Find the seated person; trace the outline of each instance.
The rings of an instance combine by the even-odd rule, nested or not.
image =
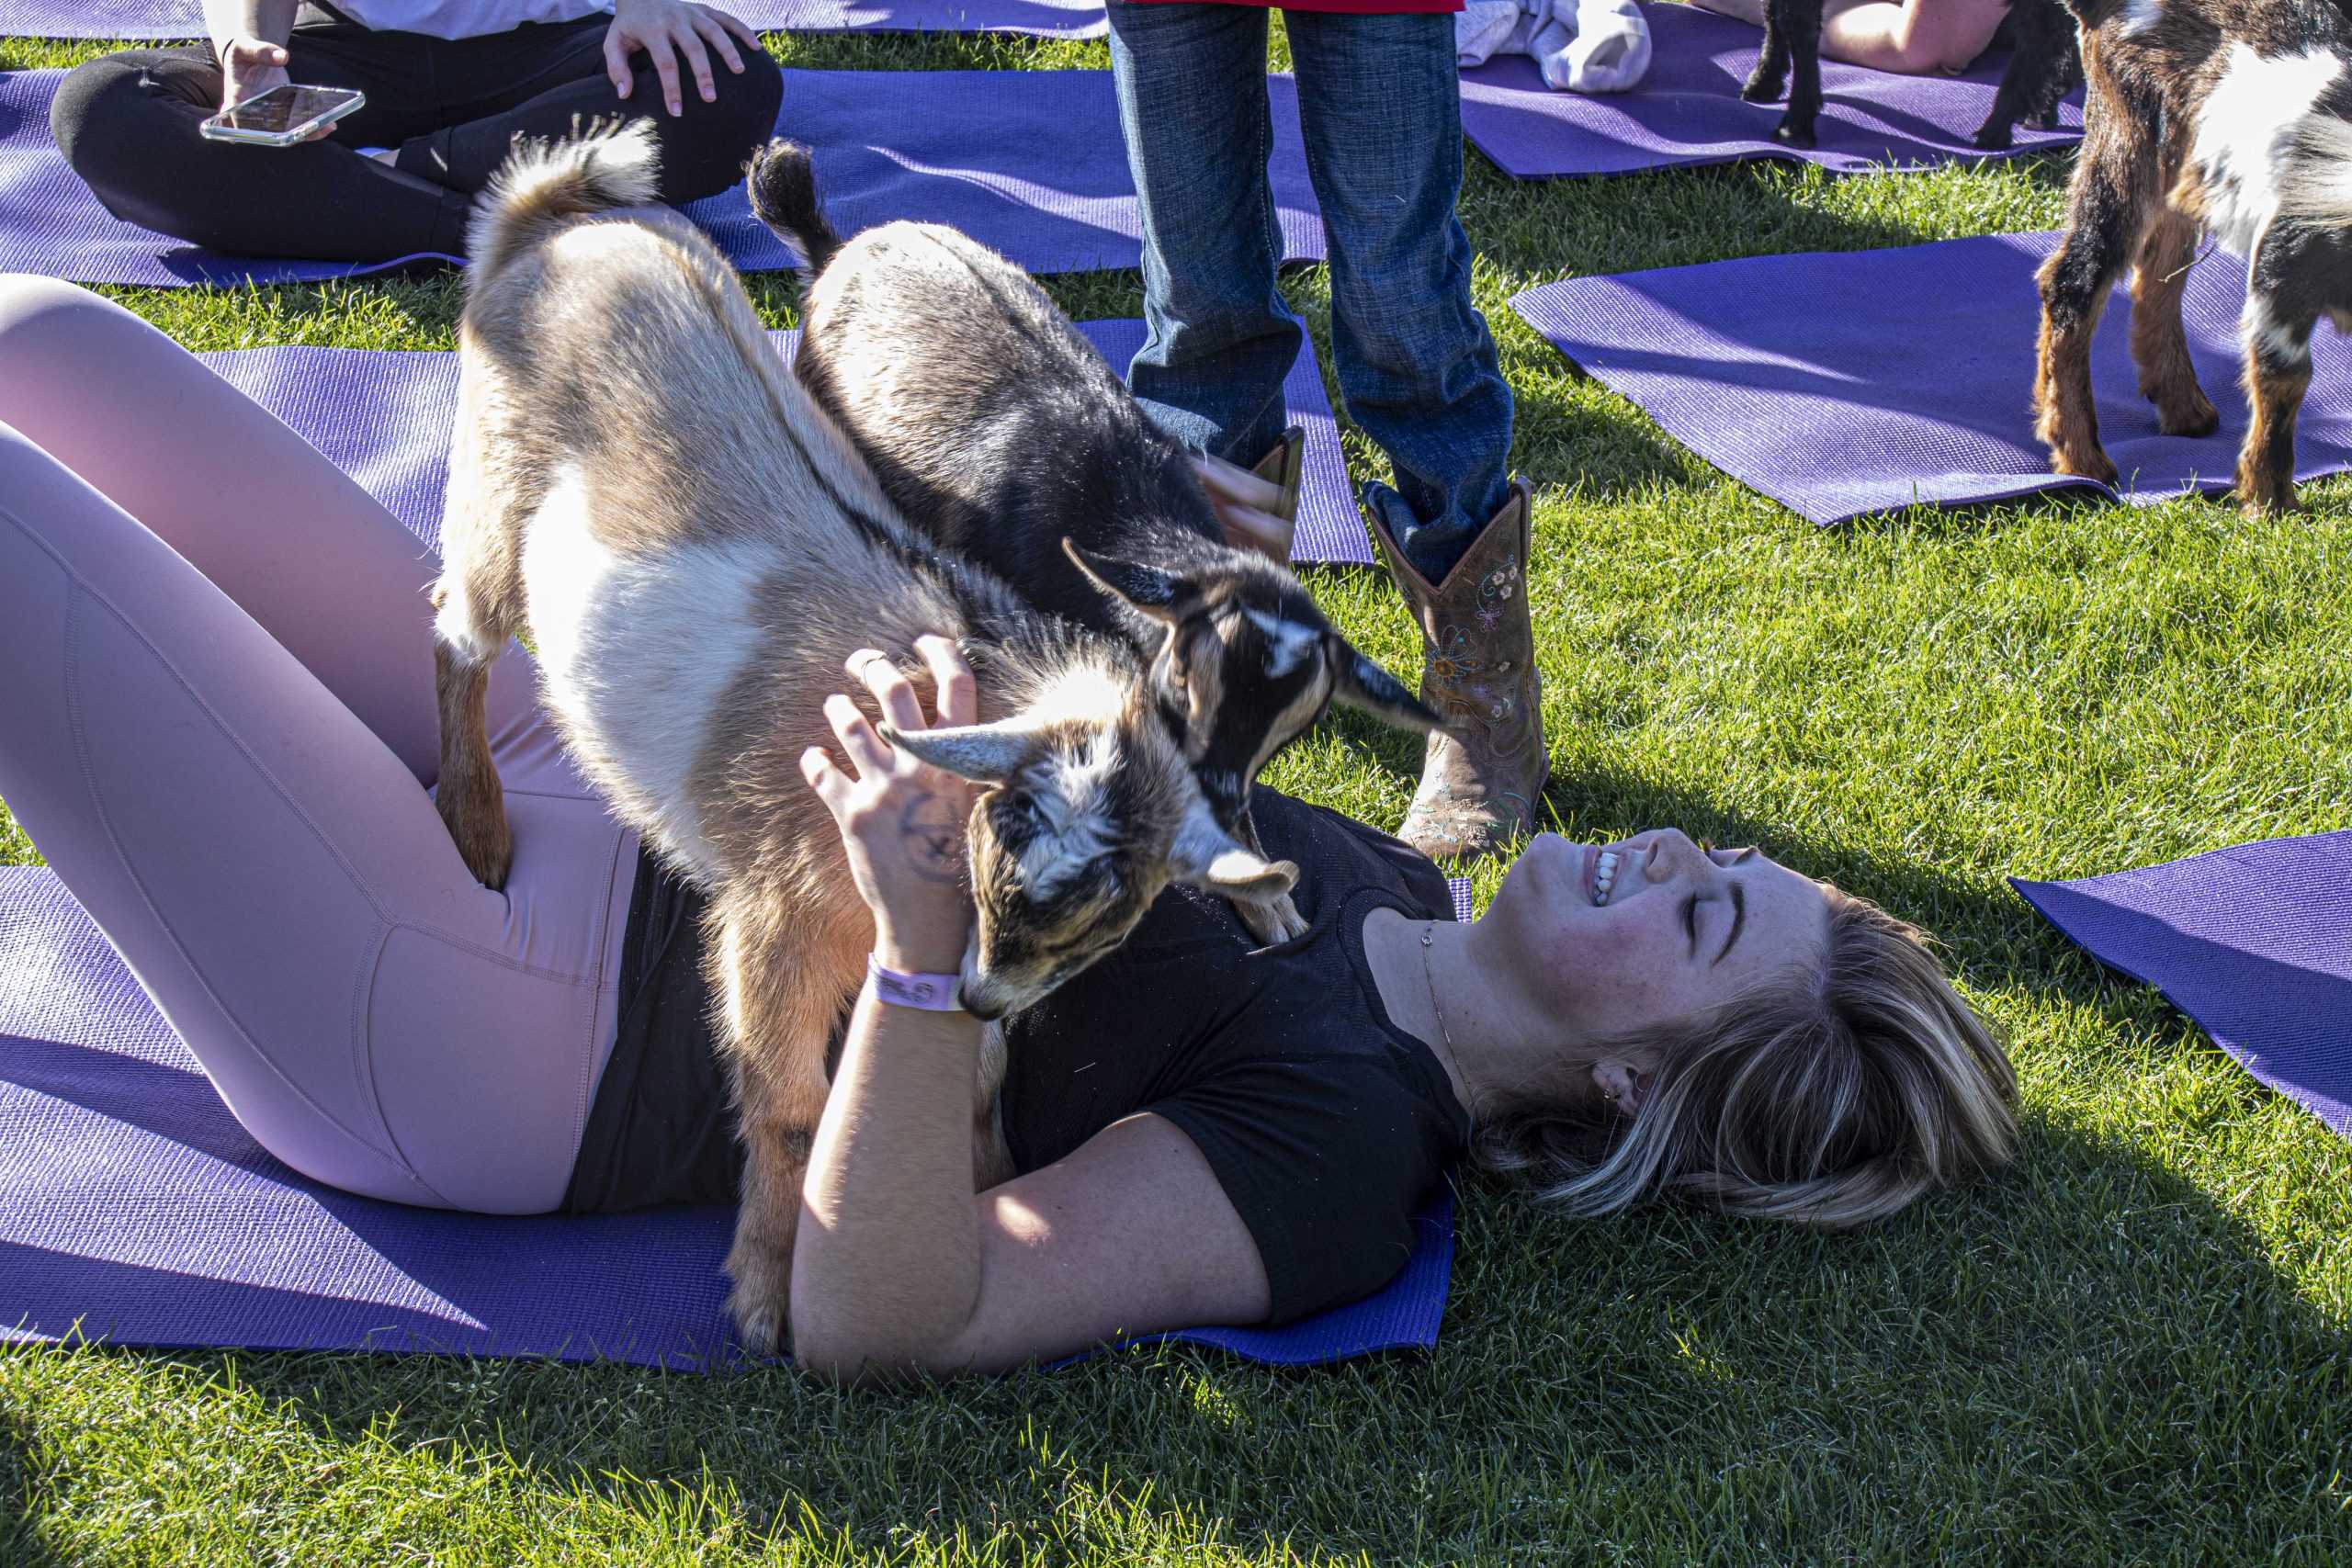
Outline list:
[[[576,118],[653,117],[661,125],[662,198],[676,204],[713,194],[735,182],[748,155],[772,135],[781,93],[780,71],[749,28],[718,7],[679,0],[612,0],[610,16],[594,0],[344,0],[333,8],[282,0],[206,0],[209,45],[129,51],[87,62],[69,73],[51,107],[52,131],[69,164],[116,217],[197,244],[236,254],[370,263],[428,251],[462,256],[471,198],[505,158],[514,136],[567,134]],[[216,112],[286,82],[361,90],[368,102],[311,143],[274,149],[205,140],[198,126]]]
[[[973,1190],[969,1101],[983,1027],[970,1017],[859,998],[811,1159],[790,1290],[796,1355],[822,1371],[999,1369],[1069,1353],[1123,1332],[1292,1320],[1378,1289],[1409,1255],[1413,1214],[1452,1165],[1475,1155],[1533,1171],[1544,1197],[1589,1216],[1679,1193],[1744,1214],[1828,1227],[1867,1223],[2009,1156],[2011,1066],[1911,927],[1753,851],[1709,852],[1670,829],[1592,846],[1539,835],[1478,922],[1456,923],[1445,878],[1413,850],[1344,816],[1261,790],[1256,817],[1270,852],[1297,861],[1308,935],[1260,951],[1222,900],[1170,888],[1121,950],[1002,1024],[1011,1064],[1001,1103],[1019,1176]],[[531,656],[513,647],[492,676],[489,718],[515,838],[509,883],[492,893],[468,874],[429,798],[438,756],[428,587],[439,567],[401,524],[294,434],[127,310],[70,284],[0,280],[0,796],[124,957],[254,1138],[312,1179],[379,1199],[477,1212],[532,1213],[732,1198],[736,1149],[707,1014],[694,894],[663,874],[579,778],[537,703]],[[834,703],[839,760],[812,749],[803,773],[839,827],[887,968],[944,973],[964,953],[969,898],[902,831],[917,795],[963,788],[900,760],[845,700]],[[972,680],[949,643],[925,638],[944,722],[970,721]],[[886,659],[850,660],[898,726],[922,727],[912,689]]]
[[[2007,0],[1826,0],[1821,38],[1822,57],[1888,73],[1906,74],[1957,73],[1965,70],[1986,50],[2008,11]],[[1691,0],[1702,7],[1764,26],[1768,0]]]

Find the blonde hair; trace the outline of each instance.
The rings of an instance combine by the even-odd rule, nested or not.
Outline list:
[[[1673,1192],[1692,1195],[1735,1213],[1838,1230],[1889,1216],[1928,1190],[2005,1163],[2013,1150],[2015,1076],[1999,1040],[1953,988],[1921,931],[1863,900],[1833,891],[1821,960],[1696,1019],[1615,1041],[1600,1053],[1658,1062],[1651,1090],[1630,1122],[1588,1109],[1514,1109],[1476,1128],[1475,1152],[1491,1168],[1535,1172],[1543,1197],[1583,1216],[1613,1213]]]

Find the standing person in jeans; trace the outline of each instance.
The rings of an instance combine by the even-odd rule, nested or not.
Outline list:
[[[716,6],[677,0],[343,0],[332,6],[277,0],[206,0],[209,45],[126,51],[87,62],[68,75],[51,108],[52,131],[69,164],[115,216],[190,243],[237,254],[371,263],[429,251],[462,256],[471,198],[505,158],[514,135],[565,135],[578,119],[654,117],[662,133],[661,196],[673,204],[713,194],[735,182],[747,157],[772,134],[781,95],[781,73],[748,26]],[[311,143],[276,149],[204,140],[198,126],[210,115],[286,82],[360,90],[368,102]]]
[[[1531,492],[1507,472],[1512,406],[1487,324],[1470,299],[1470,245],[1454,212],[1463,164],[1452,0],[1308,0],[1284,6],[1308,165],[1329,242],[1336,368],[1349,413],[1391,458],[1396,483],[1365,486],[1374,536],[1424,634],[1423,698],[1446,718],[1451,733],[1430,738],[1421,784],[1398,836],[1431,857],[1482,855],[1528,830],[1548,768],[1525,587]],[[1282,386],[1303,334],[1274,288],[1282,244],[1266,168],[1272,135],[1266,85],[1267,17],[1260,4],[1110,0],[1111,47],[1126,148],[1142,207],[1148,338],[1130,367],[1131,387],[1149,414],[1181,441],[1271,480],[1295,507],[1299,443],[1282,430]],[[1272,506],[1274,489],[1210,465],[1211,487],[1225,506]]]

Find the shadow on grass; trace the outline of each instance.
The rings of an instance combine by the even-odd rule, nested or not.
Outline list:
[[[63,1561],[48,1542],[33,1501],[33,1440],[26,1422],[12,1415],[0,1415],[0,1561],[13,1568],[51,1568]]]
[[[2352,1396],[2345,1337],[2281,1277],[2253,1230],[2173,1169],[2135,1149],[2036,1124],[2018,1167],[1858,1235],[1826,1236],[1670,1208],[1599,1224],[1564,1219],[1493,1179],[1468,1181],[1461,1262],[1446,1335],[1435,1355],[1283,1373],[1195,1351],[1139,1351],[1067,1371],[911,1393],[839,1393],[778,1371],[711,1379],[622,1369],[311,1356],[236,1358],[236,1380],[339,1443],[498,1456],[554,1494],[593,1492],[640,1509],[673,1485],[713,1497],[752,1530],[810,1520],[871,1551],[989,1540],[1053,1543],[1074,1558],[1214,1538],[1229,1549],[1394,1561],[1537,1552],[1573,1529],[1647,1560],[1884,1560],[1906,1551],[1958,1551],[1973,1561],[2095,1561],[2159,1539],[2187,1560],[2231,1560],[2346,1532],[2330,1491]]]

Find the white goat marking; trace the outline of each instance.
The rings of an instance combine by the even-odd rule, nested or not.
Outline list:
[[[2308,361],[2310,347],[2308,334],[2299,341],[2290,326],[2274,320],[2269,311],[2267,297],[2249,291],[2241,313],[2241,329],[2245,340],[2257,345],[2266,360],[2275,366],[2287,366]]]
[[[2298,179],[2296,148],[2306,128],[2324,133],[2325,122],[2342,123],[2317,111],[2316,99],[2345,69],[2345,61],[2317,46],[2297,54],[2265,59],[2242,41],[2233,43],[2225,69],[2199,115],[2193,157],[2203,177],[2210,230],[2220,243],[2238,254],[2251,256],[2264,231],[2292,192],[2300,206],[2308,179]]]
[[[710,867],[714,854],[704,836],[688,782],[726,695],[756,655],[762,636],[754,613],[754,596],[771,554],[757,546],[682,546],[641,555],[616,555],[597,537],[591,516],[592,494],[577,468],[565,468],[526,527],[524,570],[548,699],[573,732],[603,753],[600,783],[626,798],[660,844],[696,866]]]
[[[1075,761],[1052,761],[1051,787],[1036,791],[1035,803],[1048,826],[1027,843],[1020,856],[1021,882],[1033,899],[1050,899],[1086,866],[1107,852],[1114,841],[1114,827],[1104,796],[1104,786],[1122,766],[1123,751],[1116,735],[1106,732],[1092,737],[1084,754]]]
[[[1244,608],[1244,615],[1265,637],[1272,646],[1267,670],[1269,675],[1277,678],[1287,676],[1310,656],[1320,641],[1320,632],[1315,627],[1286,621],[1254,609]]]
[[[2163,19],[2162,0],[2127,0],[2120,13],[2123,22],[2120,37],[2134,38],[2150,31],[2159,25]]]

